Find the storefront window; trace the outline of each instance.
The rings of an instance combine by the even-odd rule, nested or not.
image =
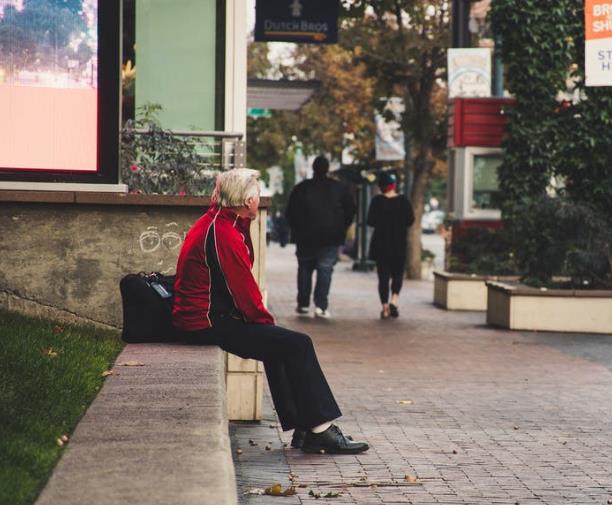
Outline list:
[[[501,156],[497,155],[475,155],[474,160],[473,169],[474,173],[473,180],[472,209],[499,209],[499,194],[498,169],[502,161]]]

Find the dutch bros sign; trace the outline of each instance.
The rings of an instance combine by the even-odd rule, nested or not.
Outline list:
[[[587,86],[612,86],[612,0],[585,0],[585,73]]]

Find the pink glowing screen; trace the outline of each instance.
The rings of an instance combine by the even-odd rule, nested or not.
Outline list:
[[[97,172],[98,88],[98,0],[0,0],[0,65],[0,167],[18,170],[53,170]]]

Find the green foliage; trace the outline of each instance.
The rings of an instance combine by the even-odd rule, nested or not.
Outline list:
[[[257,78],[264,79],[268,77],[272,69],[272,64],[269,59],[269,49],[267,43],[249,42],[248,48],[247,67],[247,72],[248,78]]]
[[[446,51],[450,34],[450,19],[448,2],[441,0],[426,2],[416,2],[403,0],[357,1],[350,7],[359,11],[358,6],[367,6],[372,14],[361,15],[345,23],[345,28],[341,33],[341,44],[348,48],[354,48],[358,61],[364,61],[369,73],[376,81],[377,97],[398,96],[404,98],[405,110],[402,119],[402,125],[405,133],[415,145],[415,153],[424,148],[427,157],[445,149],[446,133],[446,96],[438,80],[444,78],[446,73]]]
[[[476,227],[467,229],[460,237],[453,238],[450,256],[450,272],[465,273],[483,275],[518,275],[519,269],[511,249],[509,237],[503,230],[496,230],[485,228]]]
[[[366,76],[365,66],[357,61],[352,51],[336,45],[321,46],[305,45],[297,46],[292,55],[295,64],[288,66],[278,64],[273,67],[267,59],[267,44],[251,43],[249,47],[249,77],[267,77],[271,75],[290,80],[318,80],[319,88],[300,110],[288,111],[274,110],[270,118],[249,118],[247,124],[247,138],[257,140],[247,142],[247,157],[249,166],[261,170],[280,163],[286,152],[298,139],[306,155],[324,153],[340,160],[342,151],[346,144],[345,134],[353,135],[350,144],[353,155],[358,161],[371,161],[373,157],[374,122],[373,117],[374,92],[373,79]]]
[[[503,218],[523,273],[535,283],[549,283],[553,275],[566,274],[590,284],[605,283],[604,257],[609,257],[609,236],[612,225],[612,137],[608,133],[612,124],[612,90],[608,87],[586,87],[584,81],[584,5],[582,0],[495,0],[492,4],[491,19],[494,32],[503,38],[502,53],[506,68],[506,86],[516,99],[515,106],[508,110],[511,120],[505,145],[505,156],[499,172]],[[561,182],[563,198],[552,198],[545,193],[552,178]]]
[[[535,199],[544,193],[551,176],[554,172],[562,139],[560,135],[557,96],[559,90],[565,90],[565,81],[570,63],[573,45],[567,36],[573,21],[567,10],[569,0],[544,1],[500,0],[492,3],[491,19],[494,32],[503,38],[502,53],[506,68],[506,86],[516,99],[515,105],[507,111],[511,119],[505,144],[505,156],[499,171],[499,177],[504,218],[511,223],[514,218],[521,219],[516,213],[517,206],[525,199]]]
[[[88,327],[61,326],[51,321],[32,318],[0,310],[0,445],[0,504],[23,505],[32,503],[49,476],[64,449],[56,443],[57,438],[72,433],[77,423],[103,383],[102,373],[109,368],[123,346],[116,332]]]
[[[121,180],[128,185],[130,192],[150,194],[199,195],[210,194],[214,185],[214,178],[217,173],[206,155],[213,152],[212,147],[200,143],[193,137],[178,137],[168,130],[163,129],[157,116],[162,106],[155,104],[148,104],[138,108],[136,120],[125,125],[121,133],[121,157],[120,164]],[[135,129],[145,129],[146,133],[135,133]]]
[[[608,88],[588,88],[588,91],[579,90],[589,98],[560,111],[559,135],[562,139],[559,148],[559,156],[556,162],[557,173],[564,179],[566,190],[571,199],[591,206],[607,218],[608,226],[612,226],[612,137],[609,133],[612,127],[612,91]]]
[[[548,285],[556,275],[569,276],[574,287],[612,287],[609,277],[612,263],[612,230],[606,223],[607,217],[596,212],[589,206],[575,202],[565,197],[550,198],[545,196],[521,205],[518,210],[527,217],[514,222],[511,235],[512,247],[516,252],[517,262],[528,283],[539,285]]]

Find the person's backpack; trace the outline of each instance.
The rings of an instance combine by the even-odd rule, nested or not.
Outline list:
[[[121,279],[120,286],[123,308],[123,324],[122,339],[128,343],[161,342],[172,341],[176,339],[175,332],[172,322],[172,312],[174,295],[173,288],[175,276],[165,276],[156,272],[147,274],[142,272],[137,274],[129,274]]]

